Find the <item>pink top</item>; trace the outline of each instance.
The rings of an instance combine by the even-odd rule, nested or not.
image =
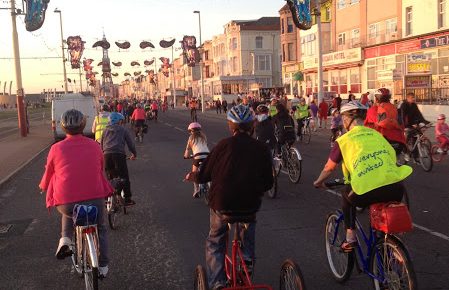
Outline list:
[[[443,136],[441,135],[449,134],[449,125],[446,123],[437,123],[435,126],[435,133],[436,137]]]
[[[136,108],[133,112],[132,116],[131,117],[132,120],[145,120],[146,118],[145,110],[141,108]]]
[[[47,160],[46,169],[39,186],[43,190],[47,190],[46,201],[47,208],[54,206],[82,201],[103,198],[109,196],[114,190],[105,177],[103,171],[103,155],[100,146],[93,140],[81,135],[67,135],[66,139],[53,145],[49,152]]]

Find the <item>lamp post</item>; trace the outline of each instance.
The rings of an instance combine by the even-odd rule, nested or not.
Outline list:
[[[319,105],[322,101],[324,97],[323,76],[323,55],[322,38],[321,17],[321,0],[317,1],[316,2],[316,6],[314,10],[314,13],[316,17],[317,26],[317,30],[318,38],[317,36],[318,54],[318,103]]]
[[[54,11],[54,13],[59,13],[60,19],[60,28],[61,40],[62,58],[63,67],[64,81],[64,89],[66,95],[68,92],[67,75],[65,63],[65,59],[64,40],[63,34],[62,17],[62,12],[57,7]]]
[[[204,88],[203,69],[203,65],[204,63],[201,56],[200,59],[200,70],[201,88],[201,105],[203,114],[205,112],[204,95]],[[200,48],[202,48],[202,42],[201,23],[201,12],[196,10],[192,12],[195,14],[198,14],[199,26],[199,34]],[[202,54],[199,55],[202,56]]]

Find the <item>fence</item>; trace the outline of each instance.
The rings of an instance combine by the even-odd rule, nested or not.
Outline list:
[[[449,88],[428,88],[424,89],[404,89],[402,94],[404,99],[409,92],[414,93],[415,97],[416,103],[426,105],[449,105]]]

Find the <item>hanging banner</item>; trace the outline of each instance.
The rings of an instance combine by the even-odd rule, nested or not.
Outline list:
[[[95,60],[91,59],[84,59],[83,62],[83,68],[86,73],[86,79],[89,80],[89,85],[95,87],[96,85],[96,79],[95,75],[96,73],[91,70],[93,69],[92,62]]]
[[[181,42],[181,46],[183,50],[183,52],[187,65],[191,67],[194,67],[196,63],[199,63],[200,57],[199,51],[198,50],[196,46],[196,40],[195,36],[184,36],[182,41]]]
[[[80,36],[71,36],[67,38],[67,40],[68,52],[70,57],[70,61],[72,69],[76,69],[80,68],[80,62],[84,49],[84,43],[86,42],[82,41],[82,40]]]
[[[30,32],[37,30],[42,27],[43,24],[45,19],[45,13],[48,6],[49,0],[28,0],[24,1],[26,5],[26,9],[25,22],[26,30]]]
[[[165,77],[169,77],[170,60],[169,58],[161,57],[160,59],[162,63],[161,67],[162,71],[162,73],[163,73]]]
[[[293,17],[293,20],[297,28],[304,30],[308,30],[312,27],[312,23],[311,10],[310,0],[287,0],[287,3],[289,7]]]

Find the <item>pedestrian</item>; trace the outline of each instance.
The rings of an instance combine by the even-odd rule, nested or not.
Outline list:
[[[220,113],[221,115],[221,110],[222,104],[218,98],[215,102],[216,112],[218,114]]]
[[[336,97],[335,95],[333,101],[332,106],[333,108],[337,108],[340,111],[342,100],[340,96],[341,95],[337,95]]]
[[[310,109],[312,114],[311,117],[312,117],[311,122],[311,126],[314,132],[318,131],[317,130],[318,120],[318,113],[319,109],[317,105],[316,104],[315,99],[313,99],[310,104]]]
[[[226,115],[228,109],[228,105],[226,100],[223,100],[222,103],[223,110]]]
[[[339,111],[335,108],[333,108],[331,114],[332,117],[331,122],[331,148],[338,137],[339,135],[338,133],[343,131],[343,127],[342,118]]]
[[[319,105],[319,111],[318,113],[320,122],[319,124],[319,128],[322,128],[324,122],[324,129],[326,129],[327,123],[327,119],[329,107],[327,103],[323,98],[321,102]]]

